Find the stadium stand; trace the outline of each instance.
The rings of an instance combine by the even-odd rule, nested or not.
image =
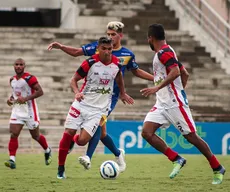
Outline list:
[[[119,20],[125,23],[123,45],[129,48],[135,53],[137,62],[141,68],[151,72],[151,63],[153,55],[147,43],[146,36],[146,32],[148,25],[156,22],[164,24],[166,31],[167,43],[173,46],[178,55],[179,60],[186,66],[190,73],[190,77],[187,89],[188,99],[196,121],[229,121],[230,107],[230,78],[220,66],[216,59],[211,57],[209,53],[188,32],[179,30],[179,21],[175,16],[175,12],[170,10],[164,3],[164,0],[144,0],[140,1],[132,0],[122,0],[118,1],[104,0],[99,1],[95,0],[78,0],[78,5],[80,9],[80,15],[76,18],[77,25],[76,29],[47,28],[5,27],[0,27],[0,41],[1,39],[0,52],[1,57],[0,66],[0,73],[1,77],[0,82],[0,110],[1,114],[0,121],[1,127],[7,128],[10,114],[10,109],[6,104],[6,100],[11,91],[8,83],[10,76],[14,74],[12,64],[16,58],[21,57],[26,61],[28,71],[36,75],[45,92],[44,96],[38,99],[38,104],[41,120],[41,127],[53,147],[57,148],[61,133],[64,120],[70,105],[73,100],[74,96],[69,87],[69,80],[76,69],[84,58],[74,58],[56,50],[49,52],[47,50],[48,44],[53,41],[58,41],[64,44],[78,47],[97,39],[104,34],[106,24],[110,21],[115,20]],[[154,95],[148,99],[140,94],[139,90],[147,86],[151,86],[151,83],[137,78],[128,72],[125,77],[127,92],[135,98],[136,102],[134,106],[124,106],[119,102],[116,109],[111,115],[110,119],[142,120],[154,102]],[[8,129],[0,129],[0,148],[7,148],[8,133]],[[29,145],[24,140],[33,143],[27,133],[21,135],[21,143]]]

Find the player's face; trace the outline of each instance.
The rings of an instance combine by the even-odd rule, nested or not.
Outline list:
[[[26,64],[22,61],[20,60],[16,60],[18,61],[15,61],[14,65],[14,69],[17,75],[19,75],[23,73],[24,73],[25,65]]]
[[[153,38],[150,36],[148,37],[147,37],[150,48],[154,51],[155,51],[154,48],[153,42]]]
[[[112,52],[113,47],[112,44],[103,44],[99,45],[98,49],[100,58],[104,60],[107,60],[111,58]]]
[[[116,32],[117,31],[111,30],[107,30],[107,36],[112,39],[112,43],[114,48],[116,48],[117,45],[120,45],[121,38],[121,34]]]

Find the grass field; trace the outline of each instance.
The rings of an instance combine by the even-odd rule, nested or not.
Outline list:
[[[212,178],[212,172],[205,158],[200,155],[184,155],[187,159],[187,163],[178,176],[172,180],[168,177],[173,165],[168,161],[166,157],[162,155],[126,155],[127,166],[127,170],[123,173],[115,180],[103,180],[100,176],[99,171],[99,167],[102,162],[109,159],[113,159],[113,155],[95,155],[92,161],[92,167],[89,171],[85,171],[78,163],[75,159],[79,156],[76,154],[70,154],[67,159],[66,170],[67,180],[60,180],[56,179],[57,167],[57,154],[53,154],[53,163],[49,166],[45,166],[43,156],[43,154],[18,154],[17,159],[17,169],[12,170],[4,166],[4,161],[8,159],[7,154],[0,153],[0,162],[2,162],[0,168],[0,192],[52,192],[105,192],[109,191],[130,192],[172,192],[176,191],[185,192],[217,191],[226,192],[230,192],[230,177],[229,172],[226,172],[224,182],[220,185],[215,186],[211,184]],[[230,164],[229,156],[218,156],[218,157],[228,171],[229,170]]]

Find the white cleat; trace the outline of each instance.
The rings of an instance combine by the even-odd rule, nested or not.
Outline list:
[[[87,170],[89,170],[91,167],[91,162],[89,156],[85,155],[86,156],[80,156],[78,159],[80,164]]]
[[[116,161],[119,166],[119,168],[120,172],[124,172],[126,168],[125,155],[125,151],[122,149],[118,149],[120,150],[120,154],[117,158],[116,156]]]

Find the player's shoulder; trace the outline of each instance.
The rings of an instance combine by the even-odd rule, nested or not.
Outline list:
[[[117,65],[121,65],[121,63],[120,58],[116,57],[117,56],[112,55],[112,63],[116,64]]]
[[[94,41],[94,42],[87,44],[83,45],[82,47],[86,49],[87,51],[96,49],[98,45],[98,41]]]
[[[127,48],[122,46],[120,50],[118,51],[120,51],[120,55],[123,56],[134,56],[134,54],[131,50]]]
[[[171,46],[167,45],[164,45],[157,53],[158,58],[160,59],[162,56],[170,54],[170,56],[173,52],[174,54],[174,51]]]
[[[32,80],[35,81],[33,80],[37,81],[37,80],[36,76],[31,74],[32,73],[26,72],[25,72],[22,77],[27,83],[28,81]]]
[[[99,55],[97,54],[95,54],[93,55],[87,59],[86,58],[86,62],[90,65],[94,65],[93,64],[99,61]]]

